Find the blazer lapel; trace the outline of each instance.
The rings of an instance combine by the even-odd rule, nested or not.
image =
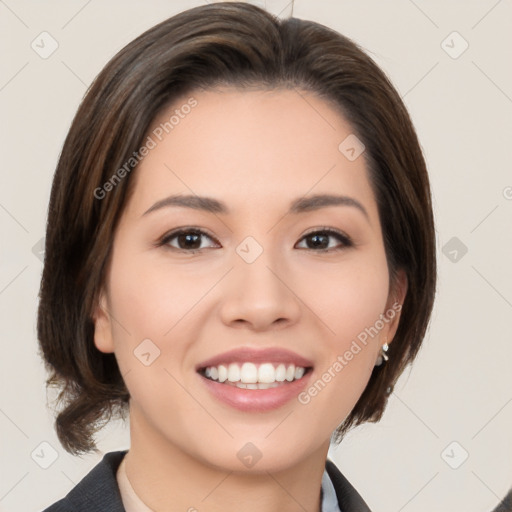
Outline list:
[[[334,486],[341,512],[371,512],[369,507],[355,489],[348,481],[333,462],[329,458],[326,461],[326,469]]]

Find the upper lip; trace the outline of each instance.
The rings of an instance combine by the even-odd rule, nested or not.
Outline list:
[[[222,364],[250,362],[257,363],[262,363],[271,362],[293,364],[296,366],[307,368],[313,366],[313,362],[289,350],[280,348],[255,349],[247,347],[243,347],[219,354],[202,362],[196,366],[196,371],[212,366],[217,366]]]

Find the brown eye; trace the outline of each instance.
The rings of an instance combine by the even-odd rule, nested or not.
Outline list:
[[[202,242],[207,238],[213,241],[213,238],[205,232],[199,229],[180,229],[182,230],[175,231],[164,236],[158,244],[160,246],[166,246],[172,249],[189,252],[193,252],[201,250],[208,247],[202,246]]]
[[[349,237],[337,231],[330,229],[322,229],[309,233],[300,240],[306,241],[307,249],[315,250],[317,252],[337,250],[353,246],[353,244]],[[342,244],[334,247],[331,244],[331,239],[335,239]]]

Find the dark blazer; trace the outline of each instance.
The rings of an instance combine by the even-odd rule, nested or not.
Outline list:
[[[498,505],[492,512],[512,512],[512,489],[510,489],[508,493]]]
[[[123,458],[127,451],[108,452],[99,463],[62,499],[44,510],[43,512],[125,512],[116,478],[116,472]],[[326,464],[326,469],[334,486],[341,512],[371,512],[362,498],[338,469],[333,462],[327,459]]]

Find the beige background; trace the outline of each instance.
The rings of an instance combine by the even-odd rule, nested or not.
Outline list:
[[[510,152],[512,137],[512,2],[505,0],[414,1],[296,0],[294,15],[329,25],[363,45],[389,75],[410,110],[424,149],[432,180],[439,249],[439,290],[430,332],[413,369],[405,373],[393,395],[382,422],[355,429],[330,455],[375,512],[485,512],[491,510],[512,484],[512,341],[510,331],[512,307],[512,178]],[[35,323],[39,282],[42,266],[36,246],[44,235],[46,211],[52,176],[64,138],[79,102],[95,75],[118,50],[145,30],[177,12],[202,3],[198,1],[0,0],[0,34],[2,45],[0,91],[2,157],[0,191],[0,327],[2,356],[0,360],[0,511],[39,511],[67,493],[102,457],[73,458],[60,447],[53,429],[51,412],[45,407],[44,370],[36,352]],[[128,430],[119,423],[101,433],[99,446],[103,452],[129,447]],[[59,43],[56,51],[44,60],[30,45],[45,30]],[[287,1],[266,2],[268,10],[281,11]],[[46,470],[40,466],[50,463],[53,452],[57,458]],[[453,59],[466,45],[466,52]],[[461,243],[468,251],[462,256]]]

